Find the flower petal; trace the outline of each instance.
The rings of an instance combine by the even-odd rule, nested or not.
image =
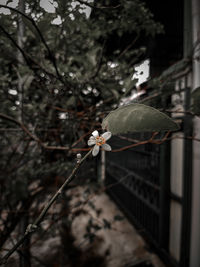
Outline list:
[[[108,144],[103,144],[102,147],[105,151],[111,151],[112,149],[110,145]]]
[[[95,138],[99,136],[99,134],[97,130],[96,130],[92,132],[92,134]]]
[[[89,140],[95,140],[97,139],[93,136],[90,136]]]
[[[95,138],[93,141],[93,139],[89,139],[88,142],[88,146],[92,146],[92,145],[96,144]]]
[[[82,155],[79,153],[76,155],[77,159],[81,159]]]
[[[95,156],[99,153],[99,146],[95,145],[92,152],[92,155]]]
[[[108,138],[109,140],[112,134],[111,133],[111,132],[108,131],[108,132],[103,133],[102,136],[107,142]]]

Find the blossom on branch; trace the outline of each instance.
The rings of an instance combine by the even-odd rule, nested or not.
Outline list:
[[[92,150],[92,155],[95,156],[99,153],[100,147],[100,146],[106,151],[111,151],[111,146],[107,144],[106,143],[107,140],[110,139],[111,135],[112,135],[111,132],[107,132],[103,133],[100,137],[98,131],[96,130],[91,134],[93,135],[89,138],[88,142],[88,146],[90,146],[94,145],[93,152]]]
[[[77,160],[77,163],[80,163],[82,156],[79,152],[76,156]]]

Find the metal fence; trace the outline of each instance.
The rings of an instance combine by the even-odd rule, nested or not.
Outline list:
[[[169,188],[169,184],[165,184],[161,181],[160,174],[162,166],[161,165],[161,146],[167,146],[165,145],[146,144],[141,146],[117,153],[113,153],[107,156],[106,180],[106,184],[109,193],[116,201],[134,224],[136,224],[139,229],[144,232],[151,242],[158,244],[162,243],[162,246],[165,246],[164,239],[168,240],[167,226],[166,224],[167,220],[163,221],[163,212],[168,204],[164,199],[163,191],[167,192]],[[114,137],[111,142],[112,148],[117,148],[125,146],[130,143],[117,137]],[[136,135],[132,135],[131,138],[138,139],[148,139],[150,134],[138,134]]]
[[[171,96],[171,102],[175,109],[181,112],[175,112],[173,118],[180,121],[181,127],[179,132],[171,135],[172,141],[167,141],[160,145],[150,143],[132,148],[128,150],[115,153],[108,153],[106,161],[106,178],[105,182],[109,193],[118,204],[127,216],[153,246],[157,251],[171,266],[189,267],[190,241],[191,205],[192,157],[192,140],[187,137],[192,135],[192,121],[191,116],[187,111],[190,105],[190,86],[189,77],[190,73],[183,68],[183,71],[177,72],[174,78],[172,77],[174,84],[174,91]],[[146,140],[150,138],[150,134],[145,133],[126,135],[127,140],[117,137],[113,137],[111,141],[111,145],[113,149],[129,145],[128,139]]]

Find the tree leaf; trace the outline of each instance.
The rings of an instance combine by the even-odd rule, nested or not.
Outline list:
[[[34,77],[35,76],[31,75],[28,74],[24,76],[23,79],[23,86],[25,90],[28,90],[34,78]]]
[[[70,96],[67,101],[66,104],[66,106],[67,108],[76,106],[76,100],[75,96]]]
[[[126,89],[124,93],[123,97],[127,96],[131,91],[132,89],[133,91],[134,87],[138,81],[138,79],[132,79],[132,76],[134,75],[130,75],[129,77],[124,80],[124,88]]]
[[[127,105],[119,108],[109,113],[107,117],[103,120],[102,124],[102,128],[112,132],[112,134],[116,134],[132,132],[144,132],[165,131],[169,131],[167,130],[174,131],[179,129],[178,123],[176,123],[169,117],[165,114],[159,111],[152,107],[141,104],[134,103],[134,104]]]
[[[40,41],[40,39],[41,39],[39,34],[32,22],[24,17],[23,15],[22,18],[22,19],[24,23],[29,29],[33,36],[33,37],[37,37],[38,41]]]

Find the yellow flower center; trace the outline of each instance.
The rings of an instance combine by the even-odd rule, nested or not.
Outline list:
[[[96,137],[96,145],[100,146],[106,143],[106,141],[101,135],[100,137]]]

